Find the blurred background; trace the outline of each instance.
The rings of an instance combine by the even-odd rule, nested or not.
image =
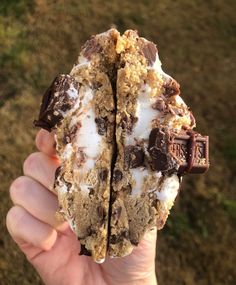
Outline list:
[[[210,136],[210,151],[211,167],[206,175],[185,177],[180,194],[172,211],[166,226],[158,235],[156,267],[159,285],[175,285],[236,284],[236,202],[235,197],[236,189],[236,86],[235,82],[236,36],[236,0],[178,0],[142,0],[138,1],[94,0],[0,0],[0,7],[0,186],[0,284],[5,285],[22,284],[42,284],[38,276],[10,238],[5,227],[5,216],[11,205],[7,191],[12,180],[22,174],[22,163],[28,154],[35,150],[34,139],[36,132],[32,125],[33,119],[37,117],[42,94],[57,74],[69,72],[77,56],[81,46],[90,35],[102,32],[114,25],[122,32],[129,28],[138,30],[139,34],[157,43],[164,70],[175,78],[181,85],[182,97],[191,108],[197,120],[197,131]]]

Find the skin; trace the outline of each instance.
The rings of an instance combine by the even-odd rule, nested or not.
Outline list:
[[[52,192],[55,172],[60,163],[55,153],[53,134],[40,129],[36,137],[36,145],[39,151],[28,156],[24,163],[23,168],[24,176],[19,177],[11,184],[10,191],[10,196],[14,205],[9,211],[7,215],[6,222],[8,230],[13,239],[26,256],[29,261],[35,268],[43,280],[48,285],[78,285],[82,284],[115,285],[119,284],[134,285],[144,284],[152,285],[156,285],[155,266],[156,238],[156,229],[147,233],[142,242],[133,250],[132,254],[126,257],[115,259],[107,258],[103,264],[95,264],[90,257],[77,255],[80,251],[80,245],[76,237],[69,227],[68,223],[57,220],[55,215],[58,205],[56,194]]]

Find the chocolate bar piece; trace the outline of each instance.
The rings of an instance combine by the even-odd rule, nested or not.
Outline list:
[[[170,144],[170,151],[181,163],[178,170],[179,174],[189,173],[198,174],[203,173],[207,171],[209,167],[209,136],[202,136],[199,134],[194,132],[189,134],[183,135],[179,135],[175,137],[173,143]]]
[[[148,149],[151,159],[151,166],[153,170],[158,171],[166,172],[170,172],[177,168],[178,174],[182,175],[186,173],[191,173],[198,174],[203,173],[207,171],[209,167],[209,141],[208,136],[202,136],[194,131],[178,134],[172,133],[164,129],[155,128],[151,132],[149,138],[149,145]]]
[[[79,85],[73,77],[69,75],[65,74],[59,74],[54,80],[44,94],[43,99],[40,110],[39,119],[34,121],[34,126],[40,127],[49,131],[49,132],[58,124],[62,121],[63,118],[66,111],[70,110],[75,103],[75,98],[78,91]]]

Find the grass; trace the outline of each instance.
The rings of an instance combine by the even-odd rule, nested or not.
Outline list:
[[[178,284],[199,285],[215,284],[230,285],[236,280],[235,263],[236,263],[235,232],[235,217],[236,153],[235,112],[236,104],[235,95],[236,89],[233,76],[236,70],[235,64],[236,50],[236,25],[235,12],[236,4],[235,0],[215,1],[194,0],[164,1],[147,0],[133,1],[72,0],[64,1],[36,0],[32,1],[26,0],[1,0],[0,5],[0,163],[0,177],[1,181],[0,196],[1,201],[0,214],[1,219],[0,228],[0,280],[3,285],[23,284],[42,284],[34,271],[11,240],[5,228],[5,216],[11,204],[8,195],[8,189],[12,180],[21,174],[21,165],[28,154],[34,150],[34,138],[36,131],[32,126],[32,121],[37,115],[41,95],[57,73],[67,73],[73,64],[84,41],[92,34],[104,31],[112,25],[116,25],[120,31],[130,28],[138,30],[141,35],[150,39],[157,43],[165,71],[180,81],[183,98],[193,111],[197,120],[199,132],[210,135],[211,167],[206,175],[185,177],[179,196],[165,228],[159,232],[156,266],[160,284],[174,285]]]

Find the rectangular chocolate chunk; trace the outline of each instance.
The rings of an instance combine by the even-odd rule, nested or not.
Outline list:
[[[174,137],[173,143],[170,144],[170,151],[173,156],[181,163],[178,172],[179,174],[188,173],[198,174],[203,173],[207,171],[209,167],[209,136],[202,136],[199,134],[194,133],[189,135],[185,134]]]

